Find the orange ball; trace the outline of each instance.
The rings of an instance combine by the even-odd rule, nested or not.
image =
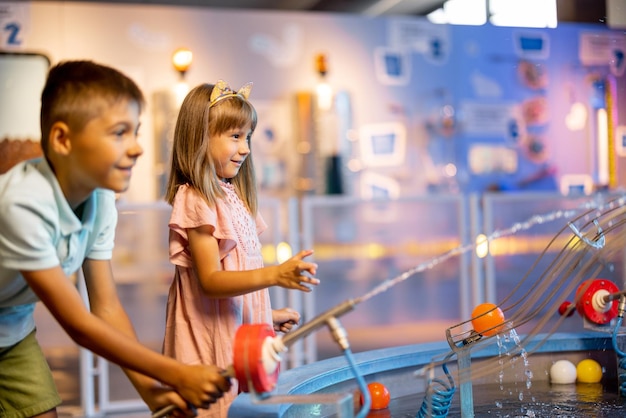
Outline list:
[[[475,307],[472,313],[472,324],[475,332],[488,337],[498,334],[503,328],[505,318],[501,309],[496,305],[492,303],[482,303]]]
[[[368,390],[370,394],[371,402],[371,410],[377,410],[387,408],[389,404],[390,400],[390,394],[388,390],[385,385],[379,382],[373,382],[368,385]],[[362,406],[364,401],[362,394],[360,396],[360,402]]]

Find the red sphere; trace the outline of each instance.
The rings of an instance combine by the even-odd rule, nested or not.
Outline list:
[[[370,394],[371,402],[371,410],[377,410],[387,408],[389,404],[390,400],[390,394],[388,390],[385,385],[379,382],[373,382],[368,385],[368,390]],[[360,396],[360,402],[362,406],[365,401],[362,394]]]
[[[564,316],[572,304],[570,301],[565,301],[559,306],[558,311],[561,316]],[[567,317],[573,316],[575,309],[570,309],[568,313],[567,312]]]

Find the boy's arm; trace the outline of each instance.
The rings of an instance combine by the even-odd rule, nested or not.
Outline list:
[[[197,407],[206,407],[229,389],[229,382],[219,375],[219,369],[214,366],[196,366],[184,365],[171,358],[162,355],[138,343],[128,319],[119,301],[113,280],[109,261],[88,260],[84,264],[84,270],[91,307],[94,313],[88,311],[77,289],[66,276],[60,266],[38,271],[22,271],[23,276],[33,290],[70,337],[79,345],[126,369],[130,369],[155,379],[176,389],[184,399]],[[186,402],[170,393],[167,401],[158,400],[149,405],[151,409],[173,403],[185,410]],[[133,382],[140,385],[151,384],[147,378],[131,373]]]
[[[137,340],[136,333],[124,307],[120,302],[109,261],[103,261],[86,259],[83,264],[83,269],[91,311],[96,316],[134,340]],[[122,368],[140,395],[152,410],[157,409],[167,402],[165,395],[171,388],[165,388],[154,379],[127,368]]]

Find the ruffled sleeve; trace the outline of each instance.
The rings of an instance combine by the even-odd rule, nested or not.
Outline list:
[[[173,264],[188,267],[192,265],[188,239],[187,229],[207,225],[214,228],[213,234],[218,240],[220,255],[221,260],[236,246],[236,237],[235,232],[226,220],[231,217],[221,213],[229,210],[220,199],[215,207],[210,207],[198,192],[186,185],[181,185],[176,194],[169,223],[170,232],[169,247],[170,259]]]

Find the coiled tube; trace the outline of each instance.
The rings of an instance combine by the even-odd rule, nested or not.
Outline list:
[[[455,393],[456,389],[453,379],[449,371],[446,363],[443,363],[442,368],[447,378],[447,381],[440,378],[433,378],[429,379],[424,399],[420,409],[415,418],[442,418],[447,417],[452,400]]]
[[[618,315],[615,327],[612,336],[612,341],[613,347],[617,356],[618,391],[620,396],[626,397],[626,352],[622,351],[619,347],[617,339],[618,332],[622,324],[626,303],[626,298],[621,295],[618,311]]]

